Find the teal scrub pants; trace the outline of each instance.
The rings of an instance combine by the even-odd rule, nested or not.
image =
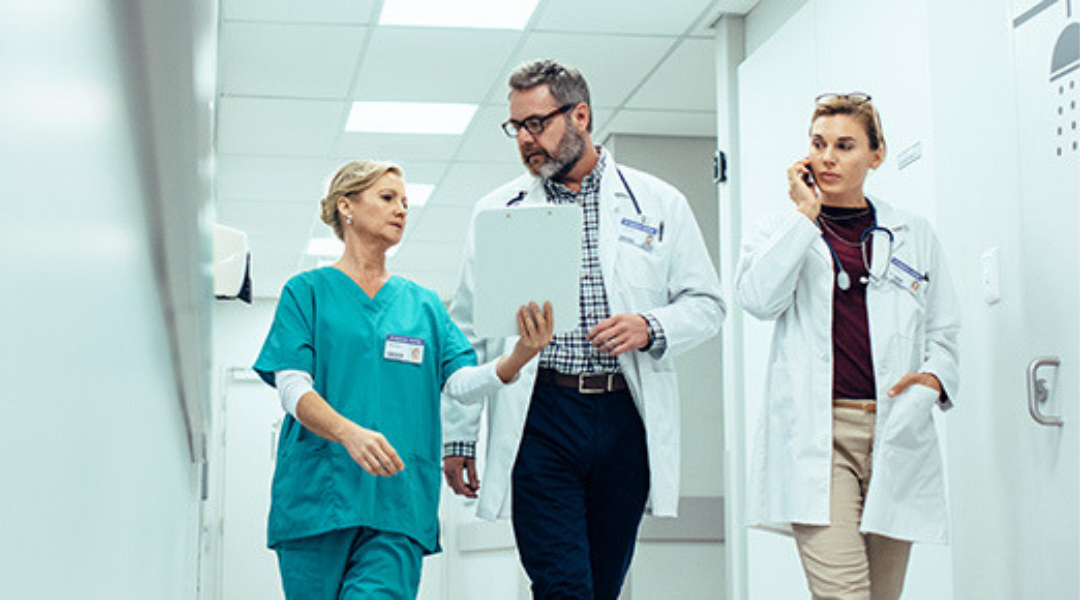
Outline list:
[[[423,555],[423,548],[408,536],[361,527],[335,531],[281,543],[276,548],[285,595],[288,600],[414,600],[418,592]]]

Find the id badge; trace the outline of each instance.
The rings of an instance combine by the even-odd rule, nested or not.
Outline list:
[[[640,215],[639,219],[625,218],[621,219],[619,231],[619,241],[630,244],[649,252],[653,250],[658,240],[659,231],[658,227],[652,225],[644,215]]]
[[[424,339],[390,334],[391,335],[387,335],[384,350],[384,359],[389,361],[402,362],[412,364],[421,364],[423,361],[424,347],[425,344]]]
[[[892,280],[895,285],[909,289],[913,292],[917,292],[922,285],[928,281],[928,276],[918,271],[897,257],[893,257],[891,262],[894,267]]]

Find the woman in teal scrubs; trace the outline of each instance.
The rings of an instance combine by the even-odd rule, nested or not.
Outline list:
[[[522,339],[510,354],[478,368],[474,351],[435,293],[385,270],[386,251],[401,241],[408,212],[402,169],[386,162],[351,162],[338,171],[322,204],[322,218],[345,243],[344,255],[335,265],[295,275],[283,289],[272,326],[254,368],[265,381],[279,390],[287,415],[281,432],[272,491],[268,544],[277,552],[285,593],[289,599],[416,598],[423,555],[439,551],[437,514],[440,482],[440,392],[460,398],[480,398],[515,378],[518,371],[552,339],[551,305],[523,307],[517,316]]]

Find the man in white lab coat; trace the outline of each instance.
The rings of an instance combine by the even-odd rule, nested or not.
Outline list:
[[[520,555],[536,598],[617,598],[632,556],[638,527],[647,504],[655,515],[676,516],[679,494],[679,407],[673,357],[716,334],[726,311],[701,233],[685,199],[675,188],[645,173],[617,165],[608,151],[591,143],[592,117],[587,84],[578,71],[548,60],[524,64],[510,75],[510,118],[502,128],[516,140],[527,172],[479,201],[475,210],[553,203],[575,203],[583,207],[582,260],[580,295],[581,320],[576,330],[560,335],[509,385],[487,400],[489,435],[483,488],[476,474],[475,449],[483,407],[444,400],[444,474],[457,494],[479,498],[478,516],[489,519],[511,516]],[[449,311],[484,360],[500,355],[515,339],[478,339],[474,329],[473,266],[475,241],[470,227],[462,277]]]

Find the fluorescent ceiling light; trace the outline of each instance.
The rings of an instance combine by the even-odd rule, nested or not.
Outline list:
[[[521,30],[525,28],[539,0],[385,0],[379,24],[384,25],[508,29]]]
[[[307,250],[307,254],[315,256],[334,257],[339,257],[344,251],[344,243],[336,238],[323,238],[314,238],[310,240]]]
[[[436,187],[431,184],[421,184],[406,184],[406,194],[410,209],[424,206]]]
[[[470,104],[398,102],[353,102],[345,131],[354,132],[424,134],[459,135],[464,133],[477,109],[477,105]]]

